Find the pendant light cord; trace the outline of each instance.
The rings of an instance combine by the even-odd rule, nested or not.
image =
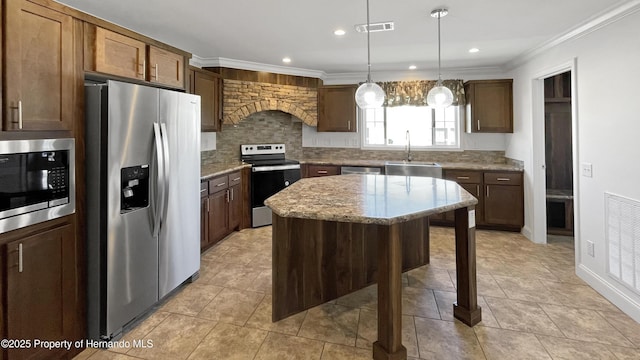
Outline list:
[[[442,85],[441,74],[441,44],[440,25],[440,21],[442,13],[443,12],[439,12],[437,18],[438,16],[438,81],[437,85],[440,86]]]
[[[369,9],[369,0],[367,0],[367,44],[368,64],[368,73],[367,82],[371,84],[371,71],[370,50],[370,30]]]

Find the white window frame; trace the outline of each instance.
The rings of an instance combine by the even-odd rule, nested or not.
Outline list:
[[[464,114],[465,109],[461,105],[459,110],[456,114],[457,119],[455,120],[456,128],[456,145],[445,145],[423,146],[419,146],[411,145],[411,150],[424,151],[462,151],[462,137]],[[406,151],[406,145],[391,145],[387,144],[383,145],[366,145],[366,126],[364,116],[365,111],[357,107],[357,118],[359,129],[361,129],[360,134],[360,148],[363,150],[377,150],[400,151]],[[435,136],[432,132],[432,139],[435,140]],[[386,114],[385,116],[385,132],[386,130]],[[432,115],[432,121],[435,121],[435,117]],[[432,127],[432,131],[436,128]]]

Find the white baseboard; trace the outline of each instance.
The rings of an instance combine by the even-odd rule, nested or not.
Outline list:
[[[616,286],[623,286],[608,281],[608,279],[602,277],[581,264],[577,268],[576,272],[579,277],[586,282],[598,292],[619,308],[626,314],[632,318],[637,322],[640,323],[640,303],[619,290]]]
[[[530,227],[526,226],[524,226],[521,231],[521,234],[527,238],[528,239],[533,241],[532,238],[533,235],[531,230]]]

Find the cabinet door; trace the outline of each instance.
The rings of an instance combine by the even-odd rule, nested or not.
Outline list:
[[[4,130],[71,130],[74,104],[75,62],[73,47],[73,21],[72,17],[26,1],[4,1],[6,13],[3,20],[5,24],[5,54],[11,54],[5,57],[4,86]]]
[[[192,93],[196,94],[201,96],[201,131],[215,132],[221,130],[222,112],[222,81],[217,74],[200,71],[194,71],[193,78]]]
[[[524,222],[523,201],[522,197],[523,195],[521,186],[505,185],[485,185],[484,208],[484,222],[489,225],[504,225],[523,226]]]
[[[201,226],[200,233],[201,231],[201,248],[205,248],[208,244],[209,238],[209,198],[210,197],[206,196],[201,198],[201,218],[200,222]]]
[[[157,83],[179,88],[184,88],[184,56],[161,49],[153,46],[149,46],[149,70],[148,79],[150,82]]]
[[[7,336],[11,339],[25,339],[58,340],[68,338],[68,328],[66,316],[70,317],[69,311],[64,307],[70,304],[74,296],[75,287],[70,285],[68,277],[73,275],[65,271],[65,263],[76,261],[73,252],[67,249],[67,244],[74,238],[73,227],[68,224],[63,226],[12,242],[7,244],[7,262],[6,266],[7,282]],[[60,356],[41,348],[30,348],[32,349],[9,350],[8,354],[10,359],[40,358],[46,356],[52,358]]]
[[[99,27],[96,28],[95,61],[95,70],[99,72],[136,79],[145,80],[145,72],[146,44],[142,42],[119,34]]]
[[[228,189],[211,194],[209,197],[209,245],[213,244],[217,242],[227,235],[228,231],[228,218],[229,214],[228,205],[228,198],[229,194]]]
[[[242,194],[241,185],[237,184],[229,188],[230,195],[229,208],[229,230],[232,230],[238,227],[240,224],[242,213]]]
[[[465,90],[467,93],[467,132],[473,132],[496,133],[508,133],[513,132],[512,89],[512,79],[506,79],[504,80],[487,80],[471,81],[466,84]]]
[[[318,88],[318,122],[317,131],[322,132],[356,132],[356,106],[355,97],[356,85],[337,85],[333,86],[326,86]]]

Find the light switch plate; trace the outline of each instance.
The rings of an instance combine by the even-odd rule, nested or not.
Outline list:
[[[581,166],[582,176],[585,177],[590,177],[590,179],[593,175],[592,170],[592,164],[590,163],[582,163]]]
[[[592,241],[586,241],[587,247],[587,252],[589,256],[594,257],[595,257],[595,253],[594,244]]]

